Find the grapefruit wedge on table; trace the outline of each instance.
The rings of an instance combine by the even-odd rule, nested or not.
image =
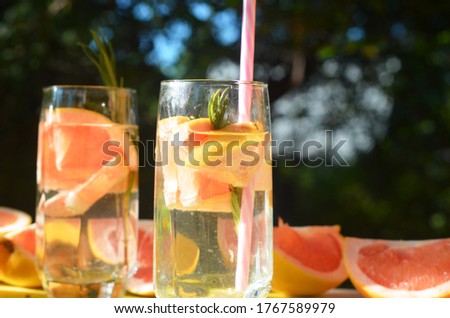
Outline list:
[[[58,108],[44,112],[39,128],[38,163],[38,183],[42,192],[53,190],[60,191],[57,195],[48,199],[43,195],[39,200],[39,207],[46,215],[61,216],[80,215],[87,211],[96,201],[109,192],[122,192],[126,190],[130,170],[137,171],[138,165],[136,148],[131,147],[125,151],[123,147],[125,145],[127,136],[124,128],[99,113],[85,109],[71,108]],[[105,152],[104,146],[111,141],[115,143],[108,146],[108,152]]]
[[[35,255],[35,226],[33,224],[15,231],[11,232],[0,238],[0,280],[11,285],[23,287],[37,287],[41,285],[35,266],[34,253]]]
[[[347,279],[347,275],[343,261],[343,238],[340,233],[340,226],[318,226],[290,227],[281,221],[279,226],[274,228],[274,270],[272,282],[272,287],[274,291],[285,293],[294,296],[310,296],[319,295],[333,288],[338,286]]]
[[[345,241],[345,264],[351,281],[357,290],[366,297],[450,297],[450,238],[444,239],[416,241],[401,241],[366,239],[347,237]]]
[[[12,231],[15,231],[28,225],[31,223],[31,217],[26,213],[15,209],[4,207],[0,207],[0,236]]]

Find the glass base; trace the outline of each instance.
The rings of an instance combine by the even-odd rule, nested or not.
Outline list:
[[[203,287],[199,284],[179,284],[175,289],[171,288],[167,288],[161,289],[155,288],[155,296],[158,298],[188,298],[192,297],[199,298],[263,298],[267,297],[271,289],[270,280],[268,281],[262,281],[254,283],[244,292],[241,292],[231,288],[207,288]]]
[[[267,297],[271,290],[270,280],[266,282],[264,282],[256,283],[251,286],[250,287],[245,293],[243,297],[244,298],[263,298]]]
[[[121,297],[125,294],[125,290],[123,282],[105,282],[97,283],[79,284],[63,282],[47,281],[49,282],[44,283],[44,289],[47,293],[49,297],[58,298],[112,298]]]

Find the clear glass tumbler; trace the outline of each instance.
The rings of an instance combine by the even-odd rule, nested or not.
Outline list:
[[[201,80],[175,80],[162,82],[160,91],[155,163],[155,221],[154,276],[155,293],[159,297],[264,297],[269,293],[272,274],[272,172],[270,157],[270,111],[267,84],[258,82]],[[244,106],[241,98],[244,94],[247,98]],[[247,116],[243,116],[243,108],[248,110]]]
[[[118,297],[124,294],[127,279],[136,271],[138,202],[138,153],[135,145],[138,137],[136,92],[132,89],[95,86],[51,86],[43,89],[43,97],[39,127],[37,170],[36,246],[37,268],[44,287],[50,297]]]

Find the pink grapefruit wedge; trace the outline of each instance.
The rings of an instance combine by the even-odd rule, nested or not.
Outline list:
[[[31,223],[31,216],[26,213],[15,209],[4,207],[0,207],[0,236],[12,231],[16,231],[20,229],[25,227]]]
[[[351,281],[357,290],[366,297],[450,297],[450,238],[433,240],[411,241],[377,240],[348,237],[345,240],[345,264]]]
[[[35,225],[33,224],[13,232],[9,232],[5,237],[0,237],[0,280],[10,285],[22,287],[37,287],[41,285],[35,266],[35,262],[34,258],[35,252]]]
[[[309,296],[320,295],[328,290],[338,286],[347,279],[347,275],[343,262],[343,239],[340,234],[340,226],[320,226],[290,227],[282,222],[279,226],[274,228],[274,273],[272,282],[272,286],[275,291],[280,292],[295,296]]]

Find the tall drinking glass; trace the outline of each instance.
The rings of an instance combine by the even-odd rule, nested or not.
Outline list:
[[[36,253],[39,275],[45,289],[50,297],[117,297],[123,295],[127,279],[136,271],[138,200],[138,162],[137,149],[134,144],[138,139],[136,92],[130,89],[94,86],[53,86],[44,88],[39,129],[37,168]]]
[[[157,128],[155,186],[155,216],[154,281],[156,296],[161,297],[264,297],[269,293],[272,274],[272,173],[270,159],[270,112],[267,85],[258,82],[200,80],[175,80],[161,82]],[[241,120],[239,107],[239,98],[243,92],[250,98],[250,120]]]

